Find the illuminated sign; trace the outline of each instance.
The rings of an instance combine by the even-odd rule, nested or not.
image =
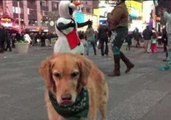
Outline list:
[[[8,18],[1,18],[1,21],[4,22],[12,22],[12,19]]]
[[[74,15],[75,21],[79,23],[81,23],[85,22],[85,14],[82,12],[75,12]]]
[[[137,18],[138,17],[142,17],[143,6],[141,2],[138,2],[130,0],[131,1],[126,1],[126,3],[128,10],[130,16]]]
[[[0,25],[4,26],[5,27],[13,27],[17,28],[17,26],[12,18],[8,17],[1,17],[0,20]]]

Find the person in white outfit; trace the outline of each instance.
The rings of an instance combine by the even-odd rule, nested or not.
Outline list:
[[[27,33],[25,33],[24,36],[24,41],[26,41],[30,44],[32,41],[32,40],[29,34]]]
[[[60,17],[59,18],[56,22],[56,26],[55,27],[58,38],[54,46],[54,53],[64,52],[68,52],[82,54],[84,53],[84,47],[82,43],[80,41],[77,31],[77,27],[82,27],[86,25],[92,24],[92,20],[91,22],[90,20],[84,23],[78,23],[74,20],[73,16],[73,12],[74,12],[76,6],[72,3],[70,1],[66,0],[67,1],[60,1],[59,6],[59,13]]]

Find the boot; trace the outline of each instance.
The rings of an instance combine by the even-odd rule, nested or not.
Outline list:
[[[116,76],[120,76],[120,55],[114,55],[114,70],[111,74],[107,75],[113,77]]]
[[[121,52],[120,53],[122,61],[126,64],[127,68],[125,72],[126,73],[128,73],[134,66],[134,64],[130,62],[128,58]]]

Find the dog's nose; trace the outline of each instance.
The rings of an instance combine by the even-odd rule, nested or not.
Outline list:
[[[66,100],[71,100],[72,98],[71,94],[65,94],[61,96],[61,99],[65,101]]]

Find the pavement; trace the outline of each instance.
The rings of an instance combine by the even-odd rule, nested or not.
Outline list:
[[[165,56],[161,49],[159,49],[159,52],[152,54],[144,53],[142,48],[131,48],[130,52],[123,49],[124,52],[136,66],[127,74],[124,73],[125,69],[126,69],[125,65],[121,61],[121,76],[117,77],[109,77],[106,75],[106,79],[109,85],[109,100],[108,105],[107,120],[171,120],[171,113],[170,115],[171,107],[171,71],[160,71],[159,68],[160,66],[165,64],[162,60]],[[44,100],[44,82],[38,72],[38,69],[41,62],[43,60],[53,52],[52,47],[30,47],[28,54],[19,54],[14,50],[11,52],[5,52],[4,54],[0,54],[0,116],[0,120],[47,120],[47,115],[46,108]],[[97,55],[90,54],[89,58],[106,74],[112,71],[113,67],[112,55],[106,56],[101,57],[99,50]],[[100,120],[99,115],[98,116],[98,120]]]

